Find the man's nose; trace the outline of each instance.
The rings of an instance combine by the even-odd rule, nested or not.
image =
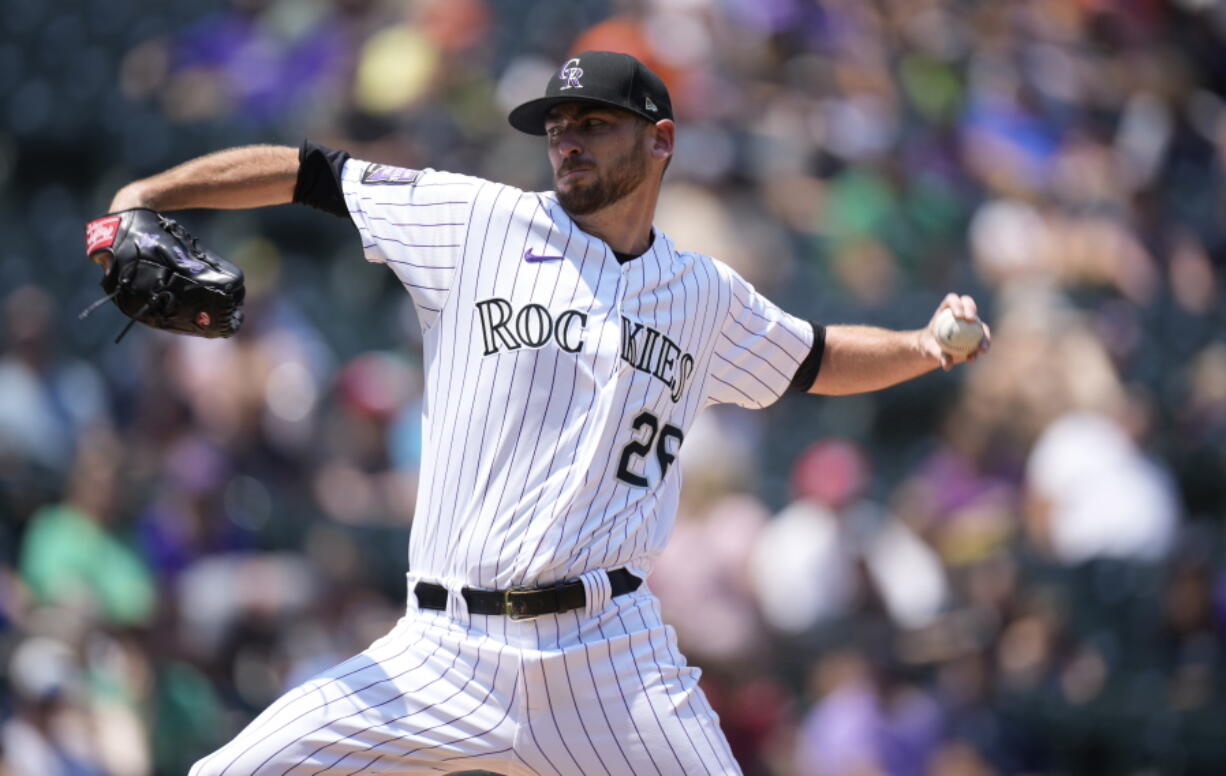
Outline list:
[[[576,134],[573,130],[565,129],[558,134],[556,141],[556,146],[559,153],[563,156],[573,156],[578,154],[582,151],[582,147],[576,138]]]

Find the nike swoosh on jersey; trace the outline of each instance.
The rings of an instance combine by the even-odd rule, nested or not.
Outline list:
[[[527,249],[522,257],[529,262],[539,262],[561,260],[565,259],[565,256],[561,255],[545,255],[533,253],[532,249]]]

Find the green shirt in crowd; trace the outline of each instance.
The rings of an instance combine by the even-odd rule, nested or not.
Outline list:
[[[111,623],[128,625],[146,623],[152,615],[155,597],[154,583],[149,568],[132,548],[100,526],[85,513],[69,505],[58,505],[44,508],[35,513],[26,534],[20,560],[21,575],[42,603],[53,604],[72,603],[84,598],[91,601],[101,617]]]

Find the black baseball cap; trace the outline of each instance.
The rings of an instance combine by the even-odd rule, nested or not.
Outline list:
[[[575,101],[596,103],[625,110],[643,117],[652,122],[673,118],[671,100],[663,80],[636,58],[624,53],[605,51],[584,51],[568,59],[547,84],[545,96],[527,102],[512,110],[508,118],[513,127],[528,134],[545,135],[544,122],[549,111],[558,104]]]

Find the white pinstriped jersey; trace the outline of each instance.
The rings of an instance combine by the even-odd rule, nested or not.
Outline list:
[[[646,254],[622,264],[604,242],[582,231],[550,193],[532,193],[486,180],[430,170],[408,170],[349,159],[343,170],[342,189],[369,261],[388,264],[414,299],[424,333],[425,388],[422,469],[410,549],[410,569],[421,577],[496,589],[568,579],[592,569],[626,567],[644,577],[670,534],[681,482],[675,456],[698,411],[710,404],[727,402],[763,408],[781,396],[813,345],[813,327],[776,307],[723,263],[702,254],[680,251],[658,230]]]

